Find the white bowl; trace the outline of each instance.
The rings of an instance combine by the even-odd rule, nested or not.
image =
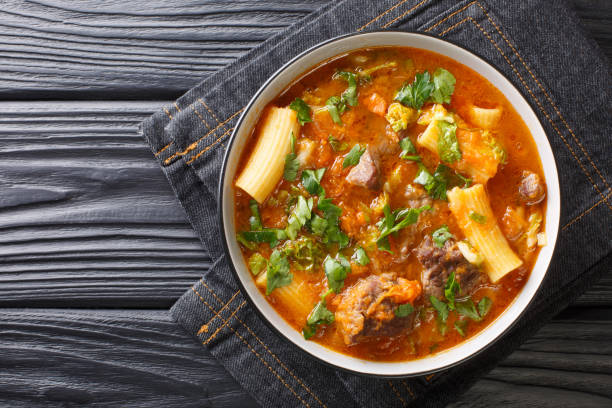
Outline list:
[[[347,35],[326,41],[302,53],[280,68],[258,91],[246,107],[232,135],[221,172],[219,204],[225,250],[243,292],[265,321],[280,334],[298,347],[314,357],[332,366],[356,373],[375,376],[396,377],[421,375],[447,368],[475,355],[492,343],[511,327],[528,307],[544,278],[553,254],[559,228],[560,198],[558,175],[552,151],[540,122],[527,101],[503,74],[475,54],[449,42],[424,34],[386,31]],[[306,340],[280,316],[259,291],[246,265],[235,237],[233,182],[242,150],[263,109],[308,68],[332,57],[359,49],[380,46],[395,46],[421,48],[449,57],[467,66],[481,75],[500,90],[516,110],[528,127],[536,143],[544,171],[547,187],[546,233],[549,243],[540,252],[536,263],[524,287],[517,297],[495,321],[472,337],[453,347],[417,360],[401,362],[378,362],[365,360],[339,353],[314,342]]]

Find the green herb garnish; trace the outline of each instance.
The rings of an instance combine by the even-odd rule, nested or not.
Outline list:
[[[328,138],[329,143],[332,148],[335,152],[345,151],[348,147],[347,143],[343,142],[341,142],[337,139],[335,138],[331,135],[329,135]]]
[[[327,168],[321,168],[316,170],[304,170],[302,174],[302,183],[305,189],[312,195],[321,195],[324,191],[320,183],[323,176]]]
[[[448,226],[446,225],[442,225],[442,226],[432,233],[433,242],[438,248],[442,248],[448,239],[452,238],[453,236],[450,232]]]
[[[295,144],[296,140],[292,131],[290,135],[291,145],[291,152],[286,155],[284,167],[283,178],[288,181],[293,181],[296,179],[299,168],[299,161],[295,152]]]
[[[351,259],[356,263],[361,266],[364,266],[370,263],[370,259],[365,251],[362,247],[357,247]]]
[[[400,317],[406,317],[410,315],[414,311],[414,307],[409,303],[405,303],[407,304],[402,304],[400,305],[394,310],[395,316]]]
[[[471,299],[468,299],[460,302],[456,302],[456,309],[459,314],[467,317],[471,319],[476,321],[480,321],[481,319],[480,315],[479,315],[473,302]]]
[[[252,231],[256,231],[264,229],[263,228],[263,224],[262,226],[261,218],[257,201],[252,199],[249,202],[249,206],[252,214],[249,220],[250,227]]]
[[[485,224],[487,220],[485,216],[474,211],[470,211],[468,215],[470,219],[480,224]]]
[[[442,68],[437,68],[433,75],[433,82],[434,88],[430,96],[432,101],[436,103],[444,103],[448,104],[451,100],[451,95],[453,94],[456,81],[453,75],[448,71]]]
[[[432,304],[432,306],[436,309],[439,318],[442,323],[446,322],[448,317],[449,311],[447,304],[441,301],[434,296],[430,295],[429,299]]]
[[[311,115],[311,110],[309,106],[300,98],[296,98],[290,103],[289,108],[297,112],[297,117],[300,125],[304,125],[305,123],[312,122]]]
[[[421,159],[417,152],[416,148],[408,136],[399,141],[399,145],[402,150],[400,154],[400,158],[407,160],[419,162]]]
[[[405,83],[404,84],[397,93],[394,99],[407,106],[416,109],[420,109],[428,98],[434,89],[434,85],[430,80],[430,74],[426,71],[416,75],[414,80],[411,84]]]
[[[290,270],[289,260],[278,250],[274,250],[271,255],[268,264],[266,279],[267,281],[266,295],[268,295],[276,288],[289,285],[291,283],[293,276]]]
[[[380,234],[377,240],[377,245],[380,250],[391,252],[388,240],[389,235],[417,222],[421,212],[431,209],[431,206],[426,205],[419,208],[397,209],[391,212],[389,205],[385,204],[383,208],[384,217],[378,224]]]
[[[249,269],[253,275],[258,275],[262,271],[267,268],[268,264],[268,260],[259,253],[254,253],[248,260]]]
[[[439,129],[437,147],[439,156],[441,160],[447,163],[452,163],[461,159],[462,155],[459,146],[456,134],[457,125],[440,119],[437,123],[438,129]]]
[[[488,313],[492,305],[492,303],[491,299],[485,296],[479,301],[478,306],[478,311],[481,318],[484,318]]]
[[[275,229],[264,229],[260,231],[245,231],[240,233],[237,238],[239,242],[243,243],[245,241],[255,243],[268,243],[272,247],[276,246],[280,240],[286,239],[287,237],[285,230]],[[246,245],[250,249],[254,249],[254,247],[250,247]]]
[[[350,263],[348,261],[342,254],[338,253],[335,259],[328,256],[324,262],[324,268],[326,276],[328,280],[328,287],[338,294],[344,285],[344,280],[351,271]]]
[[[339,223],[339,218],[342,212],[340,207],[334,205],[331,198],[326,198],[322,196],[319,199],[317,208],[324,213],[324,219],[327,224],[322,235],[322,241],[325,243],[338,243],[339,247],[342,248],[348,246],[349,240],[348,236],[340,230]],[[323,224],[321,221],[317,221],[320,228]]]
[[[448,302],[448,307],[451,311],[455,309],[455,297],[457,293],[460,293],[460,287],[458,283],[455,278],[455,271],[452,271],[449,275],[446,282],[444,290],[444,295]]]
[[[465,337],[466,336],[465,331],[467,327],[468,323],[468,321],[466,320],[456,320],[454,324],[454,327],[457,332],[463,337]]]
[[[307,340],[314,336],[319,325],[324,324],[332,324],[334,321],[334,314],[326,308],[326,296],[333,291],[330,289],[322,296],[320,301],[316,304],[310,313],[307,319],[306,325],[302,331],[304,338]]]
[[[342,121],[340,116],[346,109],[346,103],[342,102],[340,98],[336,96],[331,96],[326,102],[326,107],[334,123],[339,124],[337,125],[342,125]]]
[[[367,147],[362,148],[359,144],[355,144],[351,149],[344,158],[343,163],[343,168],[356,165],[358,164],[361,157],[365,152]]]
[[[346,80],[348,83],[348,88],[342,93],[341,98],[342,102],[343,102],[350,106],[356,106],[358,102],[357,95],[357,76],[353,73],[344,71],[340,71],[334,74],[334,79],[340,78]]]
[[[418,184],[421,184],[432,198],[442,200],[447,200],[446,191],[452,186],[461,185],[466,188],[472,181],[454,172],[449,168],[443,164],[438,165],[433,175],[431,175],[425,166],[419,163],[419,171],[416,178],[413,181]]]
[[[285,230],[288,237],[292,240],[296,238],[298,232],[311,218],[312,214],[313,202],[313,198],[306,199],[302,196],[298,196],[298,199],[296,204],[288,219],[288,224]]]

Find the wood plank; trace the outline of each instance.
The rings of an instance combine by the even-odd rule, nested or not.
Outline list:
[[[0,19],[0,98],[75,98],[74,91],[80,92],[78,98],[139,98],[152,97],[173,99],[197,83],[206,75],[230,63],[264,40],[326,3],[325,0],[290,0],[281,2],[269,1],[236,0],[229,2],[214,0],[195,2],[188,0],[107,1],[103,3],[93,0],[75,2],[67,1],[27,2],[19,0],[2,1]]]
[[[328,0],[286,0],[282,2],[271,1],[235,0],[231,2],[205,0],[195,3],[189,0],[166,1],[160,0],[107,1],[103,3],[95,0],[28,2],[20,0],[4,0],[0,12],[0,99],[64,98],[68,99],[151,98],[174,99],[208,75],[240,57],[253,47],[323,5]],[[602,46],[609,57],[612,53],[610,24],[612,9],[608,0],[573,0],[586,28]]]
[[[254,406],[253,402],[195,339],[189,338],[171,321],[166,311],[134,310],[33,310],[1,309],[0,314],[0,336],[4,344],[0,351],[0,406],[28,407],[45,403],[102,406],[117,404],[133,407],[152,406],[179,407],[191,406],[244,407]],[[612,322],[609,318],[612,308],[583,309],[581,316],[563,315],[546,326],[450,407],[489,407],[499,405],[522,408],[527,407],[609,407],[612,401]]]

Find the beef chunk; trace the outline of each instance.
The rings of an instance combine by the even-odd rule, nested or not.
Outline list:
[[[359,163],[354,167],[350,171],[346,178],[347,181],[352,184],[370,189],[377,189],[379,186],[379,171],[375,160],[371,153],[369,148],[367,148],[360,158]]]
[[[416,281],[411,281],[401,278],[394,278],[392,274],[383,274],[379,275],[372,275],[358,281],[344,293],[335,313],[335,319],[337,326],[347,345],[352,345],[372,337],[383,336],[393,336],[413,329],[415,312],[405,317],[396,316],[395,311],[400,304],[411,303],[421,294],[420,284]]]
[[[523,171],[522,178],[518,188],[519,195],[522,201],[529,205],[534,205],[540,203],[545,197],[546,193],[544,184],[540,178],[537,174],[529,171]]]
[[[438,298],[442,297],[444,293],[444,287],[448,277],[453,270],[455,271],[455,278],[459,285],[461,290],[460,295],[470,295],[476,287],[486,281],[486,276],[480,272],[479,268],[469,263],[464,257],[456,245],[456,241],[449,239],[442,248],[438,248],[434,243],[431,237],[427,235],[415,250],[417,258],[424,268],[422,275],[423,292],[427,298],[432,295]]]

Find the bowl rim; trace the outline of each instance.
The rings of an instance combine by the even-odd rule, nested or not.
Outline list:
[[[450,40],[441,38],[432,34],[421,32],[397,30],[374,30],[366,32],[342,34],[318,43],[293,57],[274,72],[258,89],[249,100],[239,118],[232,132],[224,154],[220,172],[217,199],[218,210],[217,215],[221,232],[221,238],[223,249],[223,254],[227,259],[231,271],[238,285],[241,292],[246,298],[259,317],[273,332],[300,352],[331,368],[363,377],[387,379],[396,379],[416,377],[435,373],[449,369],[475,357],[491,347],[513,328],[532,305],[547,275],[556,251],[561,209],[558,169],[554,152],[548,140],[548,136],[540,119],[536,113],[531,102],[521,90],[499,69],[478,53],[468,49]],[[242,281],[241,277],[234,264],[228,244],[228,238],[225,231],[223,204],[223,193],[228,162],[241,127],[250,110],[256,105],[259,97],[270,84],[286,69],[295,62],[322,47],[347,38],[365,36],[381,33],[386,33],[421,36],[450,44],[470,54],[482,64],[486,65],[504,78],[508,83],[521,97],[546,135],[546,142],[550,148],[552,161],[552,170],[557,179],[555,195],[559,198],[557,217],[555,224],[554,237],[547,237],[554,242],[546,268],[531,297],[523,308],[509,324],[487,343],[462,358],[437,368],[401,374],[384,374],[354,370],[328,361],[295,343],[280,329],[270,321],[252,298]],[[321,60],[308,67],[304,72],[308,72],[326,60]],[[486,331],[493,322],[476,334]],[[344,355],[338,351],[328,348],[331,352]],[[547,184],[547,196],[552,192]],[[410,361],[416,361],[428,358],[426,356]],[[449,350],[462,343],[463,341],[448,349]],[[383,43],[378,47],[386,47]],[[550,223],[547,216],[546,224]],[[367,47],[373,48],[378,46]],[[432,50],[426,51],[437,52]]]

